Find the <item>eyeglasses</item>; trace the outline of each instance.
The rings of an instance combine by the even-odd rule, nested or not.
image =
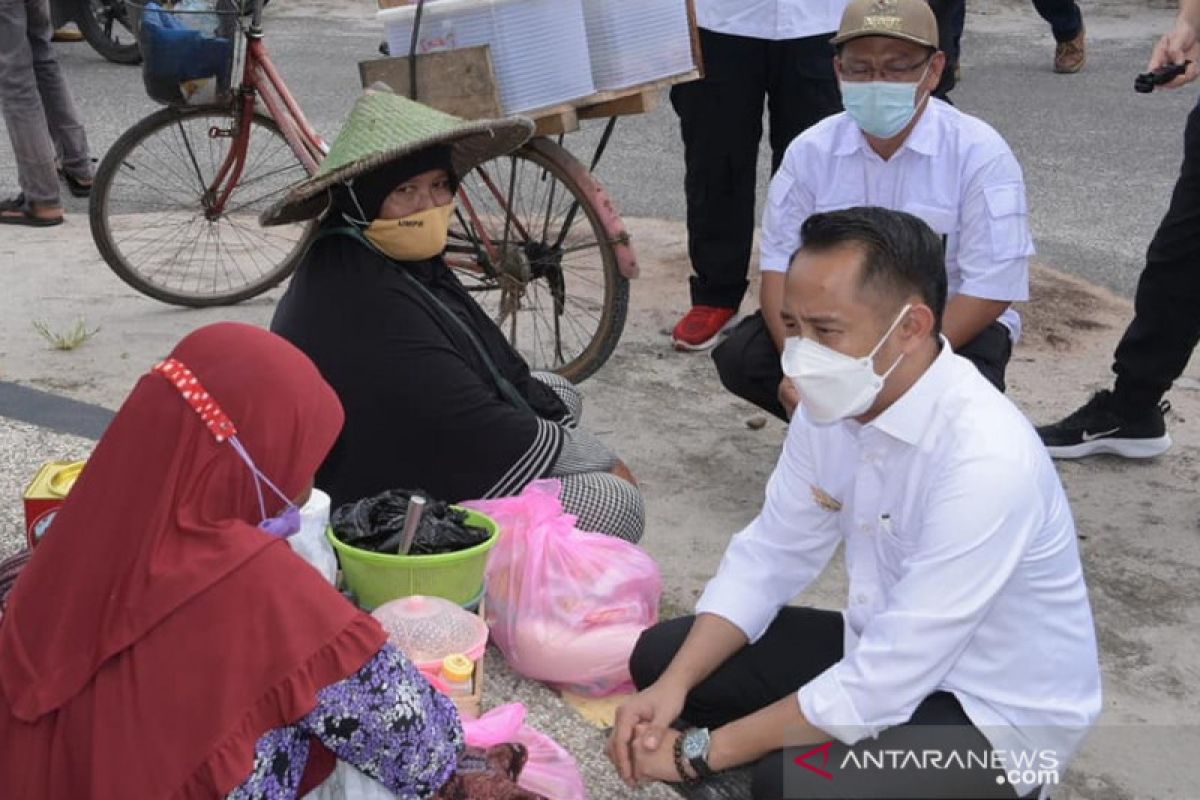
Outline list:
[[[865,82],[873,80],[878,80],[890,82],[899,82],[914,76],[917,71],[925,67],[931,60],[932,54],[918,62],[909,64],[894,62],[887,63],[878,68],[867,62],[839,62],[839,72],[843,79],[852,82]]]

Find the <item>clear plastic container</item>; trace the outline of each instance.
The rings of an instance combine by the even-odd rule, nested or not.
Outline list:
[[[514,114],[580,99],[595,92],[581,0],[432,0],[424,6],[417,48],[420,54],[489,44],[501,107],[504,114]],[[393,56],[407,56],[410,52],[415,5],[380,10],[377,17],[384,23],[389,47]]]
[[[388,634],[389,641],[408,657],[418,669],[436,672],[441,669],[447,656],[459,654],[474,662],[482,657],[488,637],[488,627],[482,618],[443,598],[417,595],[387,602],[371,612]]]
[[[689,72],[695,68],[693,56],[686,0],[582,0],[593,81],[598,91],[622,89]]]

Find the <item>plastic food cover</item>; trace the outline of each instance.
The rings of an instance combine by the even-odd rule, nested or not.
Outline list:
[[[447,655],[461,653],[476,662],[482,657],[488,637],[488,628],[482,618],[465,610],[453,602],[437,597],[414,595],[385,603],[371,612],[388,634],[389,640],[409,658],[417,668],[436,672]]]

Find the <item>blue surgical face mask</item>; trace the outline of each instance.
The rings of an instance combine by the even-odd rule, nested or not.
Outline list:
[[[920,83],[924,78],[925,72],[917,82],[894,82],[882,81],[856,82],[839,81],[844,108],[864,132],[878,138],[887,139],[896,135],[908,125],[915,115],[918,103],[917,98]]]

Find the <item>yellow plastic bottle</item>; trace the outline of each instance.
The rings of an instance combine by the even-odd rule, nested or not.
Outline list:
[[[448,692],[451,696],[462,695],[470,695],[472,691],[473,677],[475,666],[474,662],[463,654],[450,654],[443,659],[441,671],[441,678],[448,688]]]

